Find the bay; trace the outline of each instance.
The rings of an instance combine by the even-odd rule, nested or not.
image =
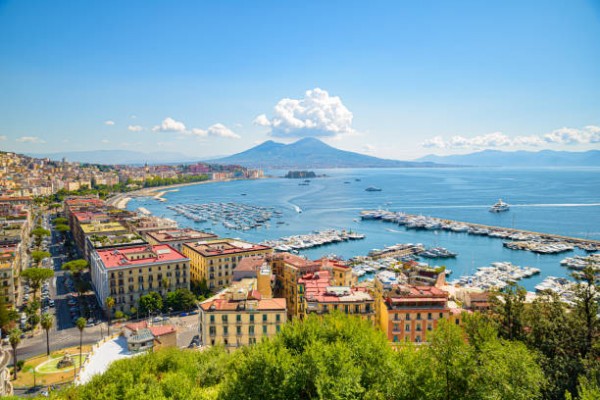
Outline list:
[[[496,226],[511,227],[533,231],[600,240],[600,168],[541,168],[537,169],[495,168],[444,168],[440,169],[336,169],[314,171],[327,177],[311,179],[309,186],[298,185],[302,180],[278,178],[244,181],[219,182],[183,187],[165,194],[166,203],[150,198],[136,198],[129,202],[128,209],[146,208],[156,215],[175,219],[180,226],[211,231],[224,237],[235,237],[254,242],[327,229],[350,229],[367,235],[367,239],[330,245],[300,252],[311,259],[334,253],[345,258],[367,254],[370,250],[400,243],[422,243],[427,246],[441,246],[459,254],[456,259],[429,261],[434,265],[444,265],[453,270],[452,278],[472,273],[479,267],[498,261],[509,261],[516,265],[537,267],[543,271],[541,275],[520,282],[530,291],[546,276],[568,276],[571,271],[559,265],[562,258],[586,254],[580,250],[554,255],[542,255],[503,248],[501,239],[469,235],[465,233],[417,231],[381,221],[360,221],[360,210],[378,208]],[[221,224],[196,223],[167,209],[167,205],[211,203],[209,202],[232,202],[272,207],[282,212],[284,224],[276,224],[276,219],[271,220],[270,227],[245,231],[229,230]],[[489,213],[488,208],[500,198],[512,205],[510,211],[503,213]],[[382,192],[366,192],[368,186],[380,187]],[[283,176],[286,171],[266,171],[270,175]]]

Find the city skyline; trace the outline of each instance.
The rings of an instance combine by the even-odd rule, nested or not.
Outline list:
[[[33,5],[9,0],[0,4],[0,34],[9,40],[0,43],[0,119],[0,148],[23,153],[120,149],[179,152],[201,158],[237,153],[266,140],[289,142],[305,137],[317,137],[338,148],[386,158],[413,159],[430,153],[445,154],[466,153],[483,149],[516,150],[586,150],[598,148],[600,140],[600,80],[596,70],[600,54],[595,38],[600,37],[600,8],[593,1],[484,4],[474,2],[422,4],[382,2],[367,6],[356,2],[307,3],[300,6],[268,2],[250,5],[240,2],[221,4],[116,2],[73,5],[63,1]]]

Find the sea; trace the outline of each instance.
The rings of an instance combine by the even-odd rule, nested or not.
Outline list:
[[[364,221],[360,219],[360,210],[383,209],[476,223],[600,240],[600,168],[411,168],[407,169],[338,169],[314,170],[321,177],[310,179],[309,185],[300,185],[304,180],[282,178],[287,171],[264,171],[272,178],[211,183],[167,189],[164,203],[150,197],[135,198],[128,203],[128,209],[145,208],[154,214],[176,220],[180,226],[213,232],[223,237],[232,237],[254,242],[329,229],[350,230],[367,235],[365,239],[328,245],[299,252],[311,259],[333,254],[346,259],[399,243],[421,243],[427,247],[440,246],[459,254],[455,259],[423,260],[433,266],[444,265],[453,271],[449,280],[474,273],[478,268],[499,261],[508,261],[516,265],[540,268],[541,274],[519,282],[530,291],[547,276],[568,277],[571,271],[559,264],[563,258],[587,254],[580,249],[555,255],[545,255],[506,249],[501,239],[443,231],[408,230],[396,224],[376,220]],[[273,208],[283,213],[283,218],[271,220],[269,226],[245,231],[231,230],[218,223],[197,223],[169,210],[166,206],[181,204],[203,204],[213,202],[232,202]],[[491,213],[487,209],[501,198],[511,206],[509,212]],[[376,192],[364,191],[370,186],[382,189]]]

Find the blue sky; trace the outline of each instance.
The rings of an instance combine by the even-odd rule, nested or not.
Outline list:
[[[525,149],[587,150],[600,147],[600,1],[585,0],[551,1],[255,1],[4,1],[0,0],[0,148],[33,153],[67,150],[124,149],[144,151],[175,151],[200,157],[235,153],[267,139],[289,142],[305,136],[317,136],[337,147],[390,158],[411,159],[430,153],[444,154],[469,152],[485,148],[506,150]]]

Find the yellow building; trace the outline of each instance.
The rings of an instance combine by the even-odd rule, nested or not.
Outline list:
[[[205,281],[209,289],[214,290],[231,285],[233,271],[241,259],[253,256],[273,254],[272,248],[235,239],[215,239],[210,240],[186,243],[182,244],[182,253],[190,259],[191,269],[191,278],[192,282],[198,282]]]
[[[0,296],[3,296],[3,299],[7,308],[12,308],[16,306],[16,301],[18,300],[19,286],[19,280],[21,265],[21,261],[20,252],[21,244],[16,245],[0,246]]]
[[[237,282],[223,293],[200,304],[199,323],[199,333],[202,345],[223,345],[230,350],[245,345],[254,344],[265,338],[276,335],[286,321],[286,298],[270,298],[271,269],[266,265],[257,272],[257,279],[247,278]]]

